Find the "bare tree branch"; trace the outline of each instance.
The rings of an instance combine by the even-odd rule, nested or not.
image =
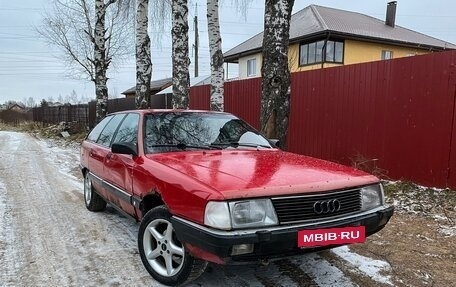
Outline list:
[[[130,19],[124,15],[121,9],[121,3],[132,0],[55,0],[52,11],[45,14],[42,25],[36,29],[49,45],[56,47],[60,50],[60,57],[65,63],[68,69],[67,73],[69,77],[87,79],[95,82],[97,99],[97,118],[102,117],[105,111],[98,106],[106,108],[107,94],[106,83],[108,79],[106,73],[112,62],[120,61],[133,52],[132,34]],[[119,5],[111,5],[117,2]]]

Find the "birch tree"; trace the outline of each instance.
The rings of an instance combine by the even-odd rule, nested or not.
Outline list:
[[[210,108],[211,110],[220,111],[224,111],[224,79],[223,56],[221,45],[222,41],[220,33],[219,12],[219,0],[207,0],[207,11],[208,31],[210,55],[211,77],[211,85]],[[232,0],[231,2],[234,4],[238,11],[246,21],[248,6],[253,0]]]
[[[188,25],[188,9],[187,0],[172,0],[172,59],[173,97],[172,95],[173,108],[178,109],[188,109],[189,105],[189,92],[190,84],[189,69],[190,61],[189,56],[188,33],[189,28]]]
[[[52,13],[48,13],[44,16],[43,25],[37,28],[38,33],[51,45],[57,47],[61,52],[61,58],[65,61],[69,76],[78,79],[87,79],[94,82],[96,98],[96,118],[98,122],[106,115],[107,109],[108,92],[107,83],[107,71],[114,59],[120,60],[126,57],[130,52],[131,42],[129,36],[131,32],[128,22],[128,18],[122,12],[121,3],[126,0],[55,0]]]
[[[269,138],[275,138],[279,140],[283,148],[286,149],[286,142],[288,126],[290,100],[290,88],[291,84],[290,73],[288,65],[288,52],[290,21],[294,0],[265,0],[265,7],[263,46],[262,81],[262,94],[260,120],[262,132]]]
[[[137,108],[146,108],[150,106],[150,86],[152,74],[151,47],[150,38],[148,34],[148,5],[149,0],[137,0],[136,25],[136,96],[135,100]]]
[[[106,75],[108,67],[111,61],[110,57],[106,55],[106,41],[107,43],[105,25],[106,11],[109,6],[115,2],[115,0],[109,0],[106,4],[104,0],[95,0],[95,25],[93,37],[94,47],[94,58],[93,62],[95,70],[95,79],[96,99],[97,103],[96,108],[96,119],[98,123],[107,113],[108,92],[107,83],[107,75]]]
[[[210,109],[216,111],[224,111],[224,80],[223,55],[221,45],[222,41],[220,33],[219,14],[219,0],[207,0],[207,12],[208,30],[210,54],[211,80]]]

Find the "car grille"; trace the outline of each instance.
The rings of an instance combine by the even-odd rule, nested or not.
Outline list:
[[[305,195],[280,197],[274,198],[271,199],[278,217],[280,223],[283,224],[307,221],[313,221],[325,218],[336,217],[356,212],[361,210],[362,204],[361,193],[360,189],[331,192],[317,193]],[[330,211],[323,213],[317,214],[314,209],[315,202],[328,202],[337,199],[340,204],[340,209],[336,211]]]

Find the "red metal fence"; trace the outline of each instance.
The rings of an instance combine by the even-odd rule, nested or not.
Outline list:
[[[225,111],[235,114],[239,117],[250,123],[254,127],[259,128],[260,98],[261,100],[261,78],[254,78],[254,79],[226,82],[224,86],[224,99]],[[210,108],[210,85],[194,86],[190,90],[190,109],[207,110]]]
[[[426,185],[456,187],[456,137],[455,113],[456,83],[456,51],[445,52],[412,57],[296,73],[292,74],[292,89],[288,144],[290,151],[348,164],[359,163],[364,160],[382,170],[386,177],[396,179],[407,179]],[[255,127],[259,126],[261,79],[256,79],[228,82],[225,86],[225,110],[243,118]],[[209,89],[206,85],[190,89],[190,108],[195,109],[209,109]]]

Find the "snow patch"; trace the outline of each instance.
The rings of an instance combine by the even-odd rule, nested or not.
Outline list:
[[[391,276],[387,275],[382,275],[383,272],[392,270],[390,264],[384,261],[374,259],[367,257],[351,252],[348,246],[343,246],[330,250],[335,254],[342,259],[350,264],[369,277],[373,280],[377,282],[393,286],[393,284],[390,280]]]
[[[8,286],[11,277],[18,276],[8,267],[14,266],[18,266],[22,263],[16,262],[15,258],[17,258],[17,250],[10,243],[15,241],[13,231],[13,221],[11,212],[11,207],[8,203],[7,196],[7,188],[5,184],[0,181],[0,256],[1,268],[2,272],[0,272],[0,286]]]
[[[434,187],[425,186],[417,184],[414,183],[414,187],[415,185],[420,191],[424,191],[430,189],[441,192],[445,190],[444,188],[440,188]],[[387,180],[383,180],[381,181],[387,184],[395,185],[403,183],[402,181],[395,181]]]
[[[456,226],[440,226],[439,231],[447,237],[451,237],[456,236]]]
[[[449,219],[445,216],[444,216],[436,214],[437,215],[434,215],[431,217],[437,221],[446,221]]]
[[[355,286],[348,276],[347,276],[339,269],[318,255],[316,254],[307,254],[302,256],[300,261],[303,261],[299,265],[302,270],[305,270],[308,275],[320,286],[333,286],[337,285],[339,287],[351,287]]]
[[[0,243],[5,241],[5,236],[3,230],[6,229],[7,225],[5,221],[7,221],[5,219],[7,211],[6,194],[6,186],[0,181],[0,228]]]
[[[5,135],[4,140],[2,137],[2,146],[6,147],[5,148],[5,150],[12,151],[12,152],[17,151],[21,142],[21,135],[20,133],[12,132],[3,132],[4,136]]]
[[[59,172],[63,175],[71,180],[73,184],[82,190],[83,188],[83,183],[78,177],[74,175],[74,171],[78,169],[79,161],[79,144],[72,144],[64,146],[62,143],[56,140],[48,139],[43,139],[36,142],[43,148],[43,152],[46,153],[46,160],[52,164],[59,166]]]

